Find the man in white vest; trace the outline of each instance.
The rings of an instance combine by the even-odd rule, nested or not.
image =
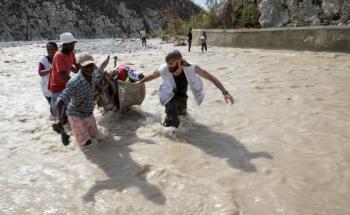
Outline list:
[[[218,79],[197,65],[189,63],[184,59],[179,51],[175,50],[166,56],[166,64],[161,65],[153,74],[146,76],[137,83],[141,83],[153,80],[159,77],[162,77],[163,82],[159,89],[160,101],[163,106],[165,106],[166,117],[163,125],[166,127],[178,127],[180,123],[179,115],[186,115],[187,111],[187,95],[188,85],[192,92],[196,101],[197,105],[201,104],[204,98],[204,94],[203,83],[200,77],[201,77],[210,81],[219,89],[220,89],[224,97],[225,102],[233,104],[234,100],[233,98]]]

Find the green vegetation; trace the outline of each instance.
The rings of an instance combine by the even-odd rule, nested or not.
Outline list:
[[[190,20],[186,21],[180,20],[182,19],[172,17],[169,21],[166,33],[173,36],[178,35],[186,35],[190,27],[197,28],[211,29],[218,28],[224,29],[233,28],[259,28],[260,26],[259,21],[260,13],[258,9],[258,4],[253,2],[249,0],[240,0],[234,7],[230,4],[222,5],[216,9],[212,9],[208,11],[203,11],[195,16],[191,17]]]

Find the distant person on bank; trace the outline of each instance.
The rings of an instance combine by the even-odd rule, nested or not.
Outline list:
[[[166,127],[178,127],[180,123],[179,115],[187,115],[187,103],[188,95],[187,97],[188,85],[191,90],[198,105],[200,105],[204,98],[204,90],[202,81],[200,77],[201,77],[210,81],[221,91],[226,103],[234,104],[234,99],[218,79],[195,64],[190,63],[183,59],[181,53],[176,50],[166,55],[166,64],[161,65],[153,74],[144,77],[139,83],[147,82],[155,79],[161,76],[163,82],[159,89],[160,101],[163,106],[165,106],[166,117],[163,125]]]
[[[38,67],[38,72],[41,78],[40,84],[42,92],[48,102],[50,106],[50,112],[52,115],[51,100],[51,93],[49,89],[48,88],[49,76],[54,55],[58,51],[58,47],[56,43],[54,42],[47,42],[46,47],[47,55],[42,57],[39,62]]]
[[[192,27],[190,27],[188,35],[187,34],[188,40],[188,52],[192,51],[191,50],[192,44]]]
[[[142,47],[146,47],[147,45],[147,35],[145,30],[141,30],[140,33],[140,35],[142,43]]]
[[[57,51],[53,58],[52,67],[49,78],[49,89],[52,93],[51,98],[51,103],[52,111],[55,117],[57,117],[56,103],[59,96],[65,88],[67,83],[70,79],[70,72],[78,73],[78,66],[76,63],[75,53],[74,52],[75,44],[77,41],[74,36],[70,33],[64,33],[60,35],[60,42],[62,45],[62,49],[59,51]]]
[[[201,49],[203,53],[205,49],[206,53],[207,51],[207,35],[205,30],[200,37]]]

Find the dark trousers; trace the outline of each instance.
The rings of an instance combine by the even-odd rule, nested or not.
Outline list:
[[[166,116],[165,120],[163,124],[166,127],[177,127],[180,125],[180,121],[179,116],[182,115],[186,115],[187,113],[187,101],[188,97],[185,93],[184,95],[175,94],[175,95],[165,106],[165,110]]]
[[[201,43],[201,49],[203,53],[205,49],[206,53],[207,51],[207,46],[206,41],[205,43]]]
[[[140,39],[142,40],[142,46],[146,46],[147,38],[145,37]]]
[[[192,51],[191,50],[192,44],[192,40],[188,40],[188,52]]]
[[[48,102],[50,106],[50,112],[52,116],[51,100],[51,97],[46,97],[45,95],[45,97]]]

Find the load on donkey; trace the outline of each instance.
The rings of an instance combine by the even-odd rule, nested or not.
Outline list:
[[[120,112],[124,112],[129,110],[131,106],[136,105],[141,105],[145,98],[145,84],[140,84],[136,85],[132,84],[132,83],[141,79],[144,77],[143,74],[133,69],[129,66],[124,64],[117,66],[117,57],[114,57],[114,69],[108,72],[105,69],[109,62],[110,56],[101,64],[97,71],[98,80],[96,88],[95,102],[99,108],[103,108],[104,111],[107,112],[114,110],[119,110]]]

